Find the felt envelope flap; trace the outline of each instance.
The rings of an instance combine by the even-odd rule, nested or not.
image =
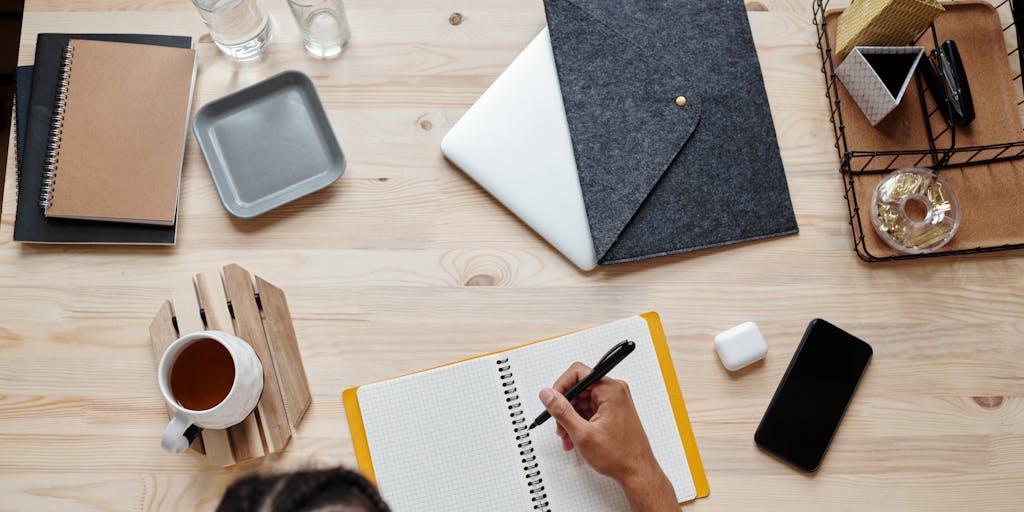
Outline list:
[[[675,100],[695,88],[691,77],[684,76],[661,60],[657,48],[628,36],[630,27],[597,17],[580,2],[572,0],[545,0],[545,8],[562,94],[589,221],[597,255],[600,259],[612,246],[698,126],[701,116],[700,98],[688,98],[681,108]]]

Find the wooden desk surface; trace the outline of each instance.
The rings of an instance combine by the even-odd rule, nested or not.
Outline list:
[[[314,397],[310,413],[284,456],[264,464],[265,469],[355,463],[340,396],[345,388],[653,309],[661,312],[712,489],[711,497],[686,507],[695,510],[1020,510],[1024,497],[1024,261],[1019,252],[890,264],[864,264],[853,254],[807,0],[756,0],[748,3],[801,233],[792,237],[581,273],[440,155],[440,138],[545,24],[540,0],[346,0],[354,36],[342,58],[324,63],[306,57],[284,0],[268,0],[278,31],[265,63],[235,66],[219,54],[187,0],[30,0],[26,8],[20,62],[31,63],[38,32],[130,32],[188,34],[197,38],[200,61],[195,107],[284,69],[300,69],[313,77],[350,164],[343,179],[329,189],[253,220],[234,219],[222,208],[198,147],[190,135],[185,158],[178,245],[167,248],[31,246],[11,242],[15,205],[14,172],[8,172],[0,236],[0,509],[184,510],[214,507],[227,483],[249,467],[227,472],[190,456],[162,453],[157,440],[167,418],[156,385],[146,326],[178,279],[236,261],[287,291]],[[803,476],[756,450],[752,434],[809,319],[827,318],[873,344],[876,357],[818,476]],[[765,364],[734,375],[725,372],[713,352],[712,335],[747,319],[759,323],[771,349]]]

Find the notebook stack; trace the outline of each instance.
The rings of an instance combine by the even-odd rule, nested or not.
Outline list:
[[[18,162],[18,203],[14,234],[15,241],[42,243],[139,244],[174,244],[176,236],[176,223],[181,171],[197,62],[190,37],[175,36],[115,34],[39,34],[34,66],[20,68],[17,74],[16,135]]]

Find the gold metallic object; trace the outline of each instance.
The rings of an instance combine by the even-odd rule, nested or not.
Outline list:
[[[687,104],[687,99],[683,96],[678,96],[675,101],[675,102],[679,107],[683,107]]]
[[[947,182],[930,170],[921,168],[906,168],[889,173],[877,186],[872,201],[872,222],[882,240],[899,251],[911,254],[920,254],[932,252],[946,244],[955,234],[959,225],[959,205],[955,194]],[[916,218],[911,214],[915,206],[924,211],[923,218]]]

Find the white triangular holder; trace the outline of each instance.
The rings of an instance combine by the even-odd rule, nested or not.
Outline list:
[[[836,70],[837,75],[871,124],[875,126],[899,106],[924,51],[923,47],[856,46]]]

